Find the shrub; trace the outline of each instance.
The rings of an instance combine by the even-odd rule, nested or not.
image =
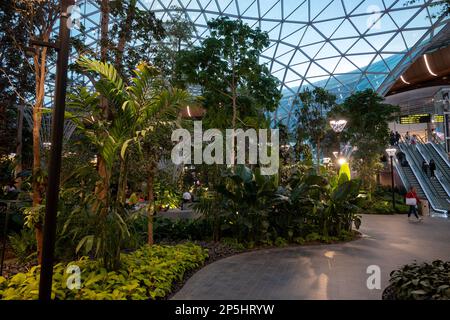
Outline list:
[[[25,263],[35,258],[36,252],[36,241],[35,236],[33,231],[25,227],[20,233],[16,233],[9,236],[9,241],[14,254],[20,263]]]
[[[311,233],[306,236],[306,240],[307,242],[311,242],[320,241],[322,238],[322,236],[317,233]]]
[[[243,251],[245,250],[245,246],[236,239],[234,238],[222,238],[221,241],[221,243],[228,246],[233,249],[237,251]]]
[[[154,221],[154,234],[157,241],[167,240],[171,241],[188,240],[194,241],[197,240],[206,240],[212,237],[212,227],[207,219],[187,220],[182,219],[178,220],[174,220],[161,217],[156,217]],[[148,227],[145,223],[144,228]],[[147,232],[145,228],[144,233]]]
[[[172,246],[146,246],[130,254],[122,254],[120,270],[108,272],[100,262],[84,257],[77,261],[66,264],[60,263],[55,266],[52,298],[59,300],[72,300],[76,299],[89,300],[137,300],[160,299],[165,297],[171,292],[175,282],[181,281],[187,271],[195,269],[203,264],[208,255],[206,250],[194,244],[188,243],[182,245]],[[39,275],[40,267],[33,267],[29,272],[17,274],[8,280],[0,277],[0,298],[10,300],[32,300],[38,298]],[[69,290],[66,283],[70,274],[66,273],[67,267],[71,265],[79,266],[81,273],[81,288],[77,290]]]
[[[368,197],[361,198],[360,205],[360,213],[369,214],[388,214],[388,215],[396,213],[408,213],[409,207],[405,205],[404,196],[400,193],[396,192],[395,197],[396,210],[394,212],[392,205],[392,192],[390,188],[379,186],[372,196],[371,201]]]
[[[275,241],[275,246],[278,247],[286,247],[288,244],[287,240],[283,239],[285,238],[278,237]]]
[[[444,262],[439,260],[431,263],[427,263],[419,264],[415,263],[403,266],[401,269],[391,272],[390,286],[385,291],[383,295],[383,299],[388,300],[450,300],[450,262]]]

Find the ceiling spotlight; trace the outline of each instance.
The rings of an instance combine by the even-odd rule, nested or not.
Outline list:
[[[400,75],[400,78],[404,84],[410,85],[412,83],[407,82],[402,75],[401,77]]]
[[[190,107],[188,104],[187,108],[187,112],[189,117],[191,118],[192,116],[190,111]]]
[[[429,64],[427,55],[425,53],[424,58],[424,60],[429,73],[430,73],[430,75],[437,77],[438,75],[434,73],[431,69]]]

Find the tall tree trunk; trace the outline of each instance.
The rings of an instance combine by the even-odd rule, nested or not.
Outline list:
[[[101,2],[101,36],[100,45],[101,45],[100,60],[104,63],[107,59],[107,55],[109,43],[108,39],[109,23],[109,14],[110,10],[109,3],[110,0],[100,0]]]
[[[40,132],[42,120],[42,110],[44,101],[45,91],[46,66],[47,54],[47,48],[43,47],[41,51],[35,54],[34,58],[36,73],[36,101],[33,110],[33,168],[32,172],[33,176],[32,187],[32,206],[36,209],[41,205],[42,201],[43,192],[45,188],[42,182],[40,139]],[[37,245],[37,251],[38,263],[41,264],[42,260],[42,251],[43,235],[42,231],[43,227],[41,223],[35,226]],[[49,40],[49,36],[45,35],[43,41],[47,42]]]
[[[21,177],[17,177],[17,175],[21,173],[23,169],[22,165],[23,161],[22,151],[23,149],[23,129],[24,109],[24,105],[19,105],[18,108],[18,121],[17,125],[16,148],[16,159],[15,173],[17,178],[15,182],[16,187],[19,191],[20,190],[22,185],[22,179]]]
[[[147,181],[148,193],[148,202],[149,204],[147,209],[148,219],[148,245],[151,245],[150,246],[154,244],[153,227],[153,223],[155,211],[155,207],[154,186],[154,180],[156,165],[155,163],[152,159],[148,171],[148,177]]]
[[[231,61],[232,75],[232,79],[231,88],[233,113],[232,124],[233,129],[236,129],[237,115],[237,87],[236,89],[237,83],[236,85],[235,65],[234,58],[232,58]]]
[[[108,197],[110,184],[110,174],[105,160],[99,153],[97,156],[97,170],[101,179],[95,189],[96,198],[98,202],[96,206],[97,210],[101,206],[101,214],[105,216],[109,201]],[[110,7],[109,0],[99,0],[100,3],[101,15],[100,54],[100,59],[102,62],[106,62],[109,45],[109,40],[108,36],[109,28],[109,19]],[[100,99],[100,106],[103,111],[104,119],[110,119],[110,113],[107,99],[102,96]]]
[[[118,184],[118,188],[117,197],[116,201],[121,204],[125,204],[126,198],[127,177],[128,175],[128,160],[126,155],[125,159],[121,159],[120,162],[119,180]]]
[[[105,161],[101,155],[97,155],[97,169],[100,179],[99,183],[96,185],[95,192],[97,199],[97,203],[95,207],[96,209],[100,209],[100,213],[106,216],[109,205],[109,190],[111,177],[111,173]]]
[[[321,151],[321,141],[319,138],[316,143],[317,151],[316,149],[317,155],[317,175],[320,175],[320,167]]]
[[[135,17],[136,7],[136,0],[131,0],[127,11],[126,18],[125,22],[120,32],[119,43],[118,41],[117,52],[115,62],[116,69],[121,73],[123,72],[123,67],[122,67],[125,48],[126,43],[131,39],[131,33],[132,23]]]

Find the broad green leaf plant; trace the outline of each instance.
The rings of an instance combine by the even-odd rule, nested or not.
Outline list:
[[[112,64],[101,62],[83,57],[76,63],[90,80],[94,88],[84,87],[78,88],[69,95],[67,117],[75,122],[80,132],[87,137],[94,150],[106,162],[106,172],[100,174],[98,184],[110,193],[112,176],[118,169],[118,190],[116,199],[111,199],[111,194],[108,194],[105,201],[97,199],[96,206],[91,206],[105,221],[104,226],[112,225],[108,221],[108,216],[114,220],[119,219],[121,209],[125,203],[125,191],[127,183],[128,159],[129,154],[133,150],[129,147],[133,144],[141,155],[141,143],[146,136],[157,135],[161,126],[176,126],[180,108],[189,103],[191,97],[187,91],[174,88],[165,82],[160,75],[158,70],[146,63],[139,64],[133,72],[134,76],[130,79],[124,79]],[[100,237],[95,236],[84,239],[82,245],[91,248],[102,247],[96,241]],[[101,99],[106,99],[108,103],[108,114],[106,118],[102,106]],[[120,256],[116,247],[121,241],[113,241],[119,243],[111,248],[115,252],[113,260],[118,260]],[[118,221],[117,225],[123,226],[123,221]],[[110,232],[98,232],[104,235]],[[128,232],[119,232],[125,236]]]

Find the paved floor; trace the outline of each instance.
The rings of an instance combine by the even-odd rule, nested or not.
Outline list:
[[[450,260],[450,220],[437,218],[426,218],[423,223],[409,222],[405,216],[371,216],[364,216],[361,231],[364,235],[363,239],[340,245],[331,245],[265,250],[242,254],[225,259],[207,266],[194,275],[174,297],[174,299],[212,300],[219,299],[238,300],[281,299],[285,300],[308,299],[381,299],[382,290],[369,290],[367,286],[367,268],[375,264],[381,268],[382,289],[387,286],[390,272],[395,268],[414,261],[429,261],[437,259]]]

